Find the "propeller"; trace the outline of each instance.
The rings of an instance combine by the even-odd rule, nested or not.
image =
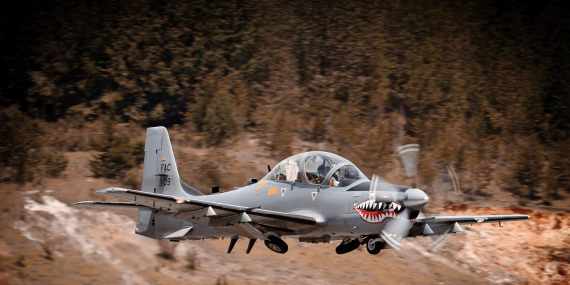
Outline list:
[[[404,191],[401,190],[377,176],[373,175],[369,191],[369,199],[380,205],[384,203],[392,205],[397,204],[396,208],[404,206],[403,210],[389,220],[381,233],[382,239],[393,248],[399,250],[402,248],[402,242],[408,235],[413,223],[410,218],[415,219],[420,210],[428,203],[429,198],[425,192],[416,188],[416,184],[413,178],[412,187]],[[402,159],[407,175],[411,178],[417,176],[418,168],[418,162],[419,144],[409,144],[397,148]]]
[[[397,214],[393,214],[391,210],[387,211],[391,219],[387,223],[381,234],[382,239],[393,248],[400,250],[402,246],[402,242],[408,235],[414,223],[409,219],[414,215],[414,211],[418,211],[426,205],[429,200],[429,198],[425,192],[419,189],[414,188],[410,188],[403,192],[395,186],[386,182],[377,175],[373,175],[369,191],[369,198],[381,207],[385,204],[390,205],[389,209],[395,209]],[[398,212],[401,206],[404,206],[402,210]]]
[[[415,219],[420,211],[428,202],[429,198],[425,192],[416,188],[418,171],[418,161],[420,146],[419,144],[408,144],[399,147],[398,151],[407,175],[410,179],[412,183],[412,187],[403,192],[393,185],[388,183],[377,176],[373,176],[370,189],[370,198],[377,202],[390,203],[394,202],[399,203],[405,207],[403,211],[398,214],[397,218],[390,220],[381,233],[381,238],[393,248],[400,250],[402,246],[402,242],[408,235],[413,223],[410,219]],[[456,197],[461,191],[461,189],[456,172],[451,164],[447,168],[447,174],[449,175],[451,183],[445,183],[446,189],[451,189]],[[446,234],[452,231],[450,227],[444,234],[432,240],[428,246],[432,250],[439,248],[449,236]],[[437,191],[443,185],[437,184],[435,180],[433,184],[433,189]]]

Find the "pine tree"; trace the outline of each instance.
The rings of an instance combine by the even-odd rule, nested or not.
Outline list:
[[[236,124],[233,115],[233,104],[227,92],[217,91],[207,108],[204,126],[203,127],[207,142],[212,145],[218,145],[228,138],[236,132]]]

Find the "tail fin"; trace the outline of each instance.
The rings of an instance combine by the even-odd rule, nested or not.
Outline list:
[[[179,175],[168,133],[165,127],[155,127],[147,129],[147,135],[145,145],[145,156],[143,170],[143,176],[141,190],[147,192],[163,194],[178,197],[201,196],[203,194],[181,181]],[[139,209],[137,226],[135,232],[141,235],[152,238],[156,238],[155,223],[160,222],[156,220],[155,210],[147,209]]]
[[[157,193],[162,194],[179,197],[200,196],[203,194],[181,181],[179,175],[168,133],[166,128],[162,127],[147,128],[147,135],[145,145],[145,156],[143,170],[143,176],[141,190],[145,192]]]

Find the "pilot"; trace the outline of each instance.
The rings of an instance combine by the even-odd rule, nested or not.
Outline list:
[[[326,162],[326,160],[323,160],[323,162],[317,169],[318,176],[319,182],[317,183],[322,183],[327,174],[330,169],[330,167],[327,167]]]
[[[328,171],[327,170],[326,163],[324,160],[323,162],[317,169],[318,176],[324,178],[326,175]]]
[[[339,170],[338,170],[334,172],[329,181],[329,186],[338,186],[341,179]]]

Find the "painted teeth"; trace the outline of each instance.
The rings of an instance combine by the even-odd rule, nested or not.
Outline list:
[[[390,211],[399,211],[404,207],[396,203],[388,203],[390,204],[382,203],[376,203],[372,200],[368,200],[356,206],[357,209],[368,210],[368,211],[377,210],[386,210],[386,209]]]
[[[386,218],[395,218],[398,216],[398,212],[404,207],[395,202],[389,203],[377,203],[373,200],[370,199],[357,205],[356,208],[357,212],[358,212],[364,221],[371,223],[379,223],[383,222]],[[376,212],[374,213],[367,213],[369,212]]]

